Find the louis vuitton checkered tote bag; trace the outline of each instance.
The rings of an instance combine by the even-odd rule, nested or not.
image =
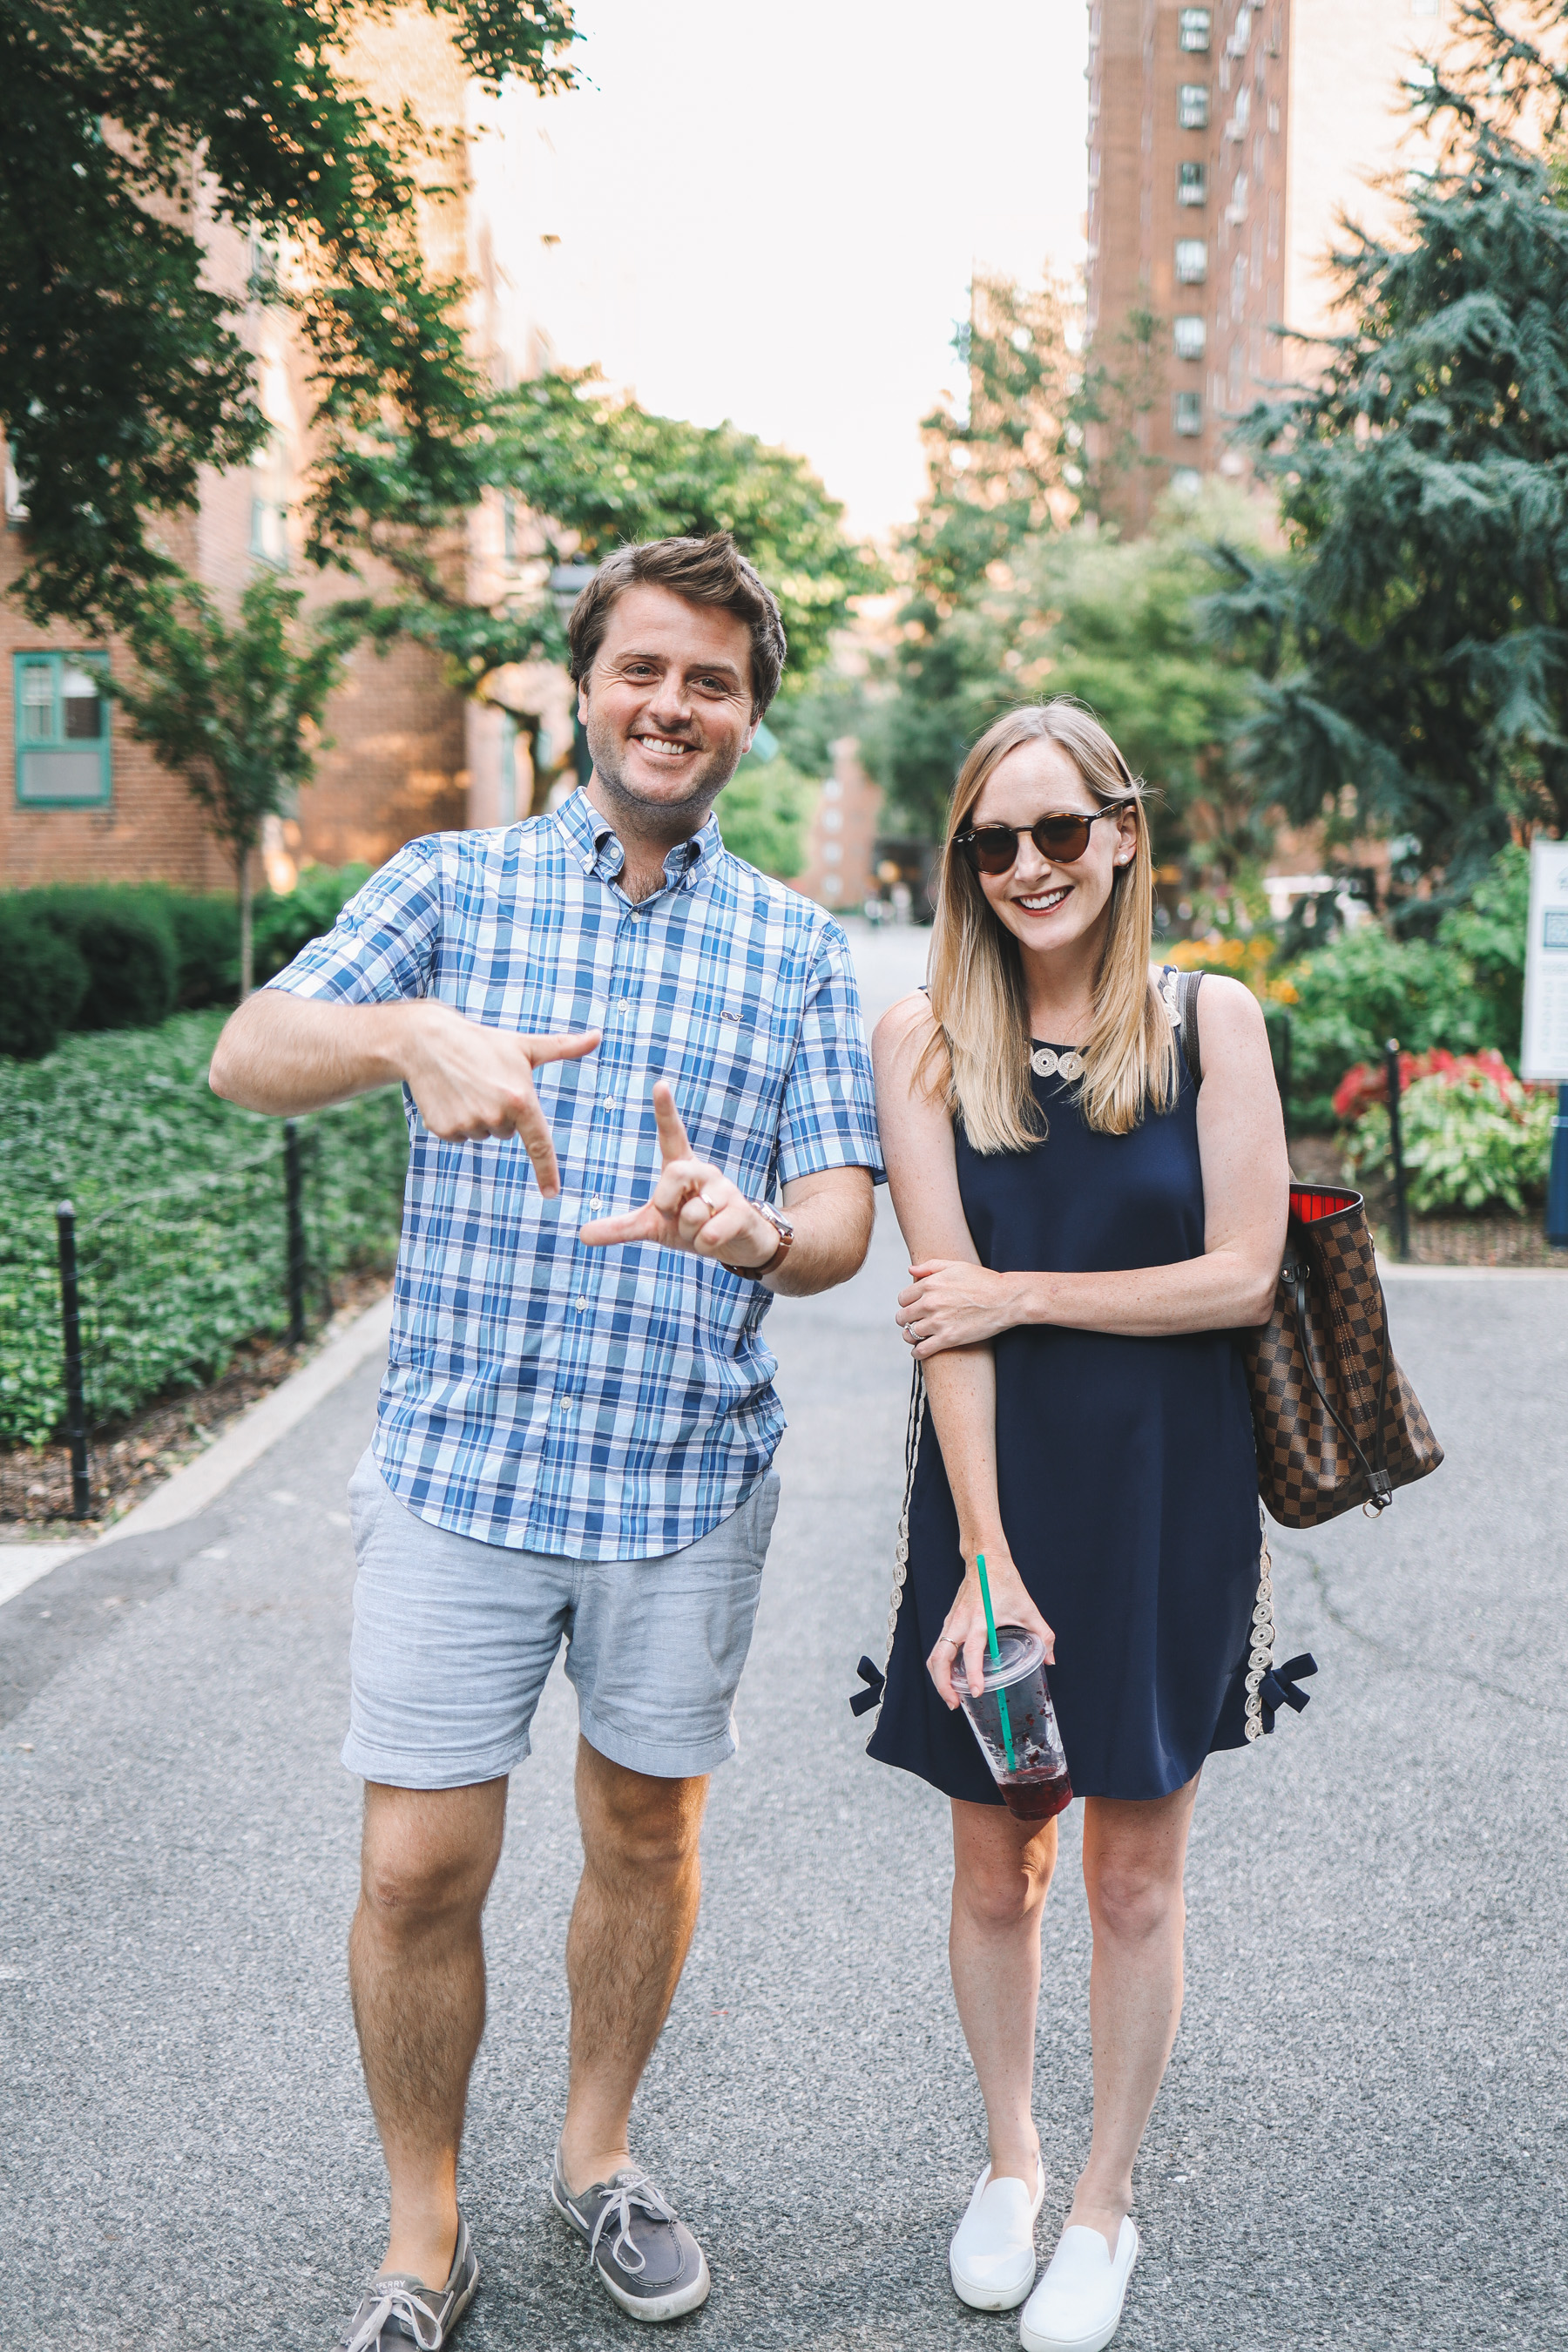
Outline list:
[[[1362,1195],[1351,1190],[1291,1184],[1286,1248],[1271,1315],[1264,1327],[1245,1336],[1244,1352],[1250,1378],[1261,1499],[1273,1517],[1286,1528],[1310,1528],[1361,1504],[1375,1514],[1391,1503],[1394,1489],[1427,1475],[1441,1464],[1444,1452],[1391,1348],[1384,1295]],[[1189,973],[1178,984],[1184,1049],[1195,1084],[1201,1082],[1194,1006],[1200,974]]]

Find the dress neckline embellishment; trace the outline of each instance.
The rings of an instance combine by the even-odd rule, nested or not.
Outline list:
[[[1030,1055],[1031,1066],[1035,1074],[1043,1077],[1058,1076],[1069,1082],[1075,1081],[1084,1075],[1087,1066],[1083,1056],[1074,1048],[1058,1049],[1048,1045],[1034,1045]]]

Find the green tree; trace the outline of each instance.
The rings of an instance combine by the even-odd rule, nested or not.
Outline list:
[[[1049,625],[1037,592],[1050,577],[1055,548],[1070,572],[1086,526],[1116,502],[1127,468],[1144,464],[1136,423],[1154,396],[1158,320],[1141,310],[1103,352],[1080,352],[1073,309],[1058,287],[1027,289],[1002,278],[978,276],[972,286],[970,317],[953,341],[969,379],[963,414],[941,407],[924,420],[930,488],[900,551],[908,593],[899,613],[899,640],[858,729],[862,757],[889,795],[890,819],[927,836],[939,830],[954,776],[971,742],[1055,657],[1042,641]],[[1033,641],[1030,654],[1021,651],[1020,630]]]
[[[299,788],[313,776],[322,713],[360,624],[343,606],[331,607],[309,626],[300,624],[301,593],[269,570],[259,572],[244,593],[237,620],[229,622],[200,584],[183,575],[142,595],[130,638],[139,669],[135,681],[115,679],[110,686],[137,734],[167,767],[180,773],[234,861],[240,924],[240,996],[250,993],[253,976],[251,862],[266,816],[288,811]]]
[[[452,553],[472,498],[467,482],[446,503],[421,497],[405,465],[405,443],[385,439],[374,452],[381,477],[366,500],[362,545],[393,570],[402,593],[363,612],[378,635],[401,631],[447,655],[457,680],[481,695],[488,674],[510,663],[565,657],[564,614],[548,592],[548,572],[560,563],[595,563],[626,541],[729,531],[779,598],[790,647],[784,690],[791,694],[826,659],[833,634],[847,624],[852,599],[883,584],[876,560],[844,535],[841,509],[803,460],[728,424],[708,428],[652,414],[605,386],[595,370],[545,373],[490,403],[483,471],[488,486],[528,511],[537,558],[493,604],[475,603]]]
[[[1353,803],[1354,825],[1403,838],[1411,868],[1440,881],[1436,903],[1461,896],[1515,825],[1568,825],[1568,221],[1550,143],[1561,135],[1568,78],[1529,37],[1503,27],[1491,0],[1462,0],[1456,51],[1410,94],[1416,112],[1447,136],[1437,167],[1406,180],[1400,239],[1384,243],[1349,226],[1339,263],[1346,324],[1318,384],[1255,415],[1247,430],[1277,482],[1290,549],[1279,558],[1231,554],[1232,590],[1218,611],[1233,642],[1249,648],[1268,683],[1247,748],[1252,763],[1298,822]],[[1514,26],[1560,26],[1563,0],[1527,0],[1508,12]],[[1523,114],[1534,118],[1530,142],[1518,135]],[[1429,921],[1431,898],[1405,912]]]
[[[1078,696],[1092,709],[1152,790],[1152,830],[1157,860],[1184,862],[1193,883],[1222,900],[1258,877],[1272,844],[1272,814],[1234,752],[1237,739],[1257,710],[1257,683],[1237,655],[1216,650],[1206,626],[1206,603],[1221,583],[1211,541],[1220,532],[1233,547],[1252,545],[1256,530],[1243,498],[1215,488],[1195,506],[1168,499],[1155,512],[1152,530],[1141,539],[1121,541],[1111,530],[1063,532],[1040,543],[1002,630],[1012,700],[1021,689]]]
[[[421,498],[446,504],[477,492],[487,440],[485,393],[465,356],[456,308],[461,284],[431,277],[419,250],[417,213],[433,149],[412,110],[382,109],[344,79],[342,55],[355,37],[391,18],[394,0],[10,0],[0,24],[0,414],[31,512],[24,602],[34,617],[128,625],[148,586],[173,577],[156,519],[195,503],[200,467],[241,463],[266,436],[233,299],[208,283],[195,205],[284,247],[289,262],[266,292],[296,309],[311,358],[316,401],[310,545],[323,558],[352,544],[383,484],[378,442],[396,438],[402,479]],[[573,36],[568,0],[422,0],[432,15],[447,20],[466,66],[490,90],[512,74],[547,89],[570,79],[561,58]]]

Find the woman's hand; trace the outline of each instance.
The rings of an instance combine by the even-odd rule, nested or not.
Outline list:
[[[910,1283],[900,1295],[897,1320],[918,1358],[922,1359],[943,1350],[981,1344],[1026,1319],[1024,1309],[1026,1276],[997,1273],[969,1261],[931,1258],[910,1265]]]
[[[952,1679],[954,1658],[963,1654],[967,1685],[972,1693],[982,1688],[988,1638],[984,1609],[973,1552],[966,1551],[967,1571],[927,1664],[937,1691],[951,1710],[962,1703]],[[1017,1625],[1038,1635],[1044,1643],[1046,1662],[1055,1664],[1054,1633],[1033,1602],[1005,1546],[1002,1541],[984,1548],[995,1624]]]

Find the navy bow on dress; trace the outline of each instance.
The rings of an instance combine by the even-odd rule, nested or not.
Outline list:
[[[863,1654],[858,1663],[858,1671],[860,1680],[869,1686],[852,1695],[849,1701],[853,1714],[858,1717],[880,1703],[885,1686],[885,1676],[868,1655]]]
[[[1310,1695],[1296,1687],[1297,1679],[1313,1676],[1318,1671],[1317,1663],[1310,1654],[1300,1654],[1283,1664],[1273,1666],[1258,1687],[1262,1706],[1262,1727],[1265,1734],[1273,1732],[1275,1713],[1284,1705],[1300,1713],[1308,1706]]]

